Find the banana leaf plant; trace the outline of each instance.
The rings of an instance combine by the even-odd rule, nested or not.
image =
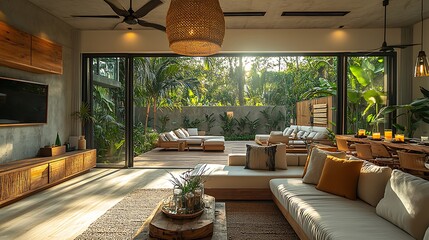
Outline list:
[[[384,117],[385,115],[396,111],[397,114],[395,118],[404,117],[405,119],[405,125],[401,125],[397,123],[392,125],[397,129],[404,132],[407,137],[412,138],[421,121],[422,122],[429,123],[429,91],[422,87],[420,87],[420,90],[424,96],[424,98],[419,98],[408,104],[387,106],[382,108],[375,118],[375,122],[384,122]]]

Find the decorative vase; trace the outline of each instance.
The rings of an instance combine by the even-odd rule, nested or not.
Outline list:
[[[57,133],[55,144],[57,146],[61,146],[62,145],[61,142],[58,132]]]
[[[86,148],[86,141],[85,136],[80,136],[79,140],[78,141],[78,149],[81,150],[85,150]]]

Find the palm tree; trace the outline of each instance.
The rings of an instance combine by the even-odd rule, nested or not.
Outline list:
[[[198,93],[199,80],[192,78],[187,78],[183,77],[181,66],[178,62],[178,59],[170,58],[144,57],[138,58],[135,63],[140,71],[137,72],[137,89],[140,89],[141,95],[145,99],[146,109],[145,133],[147,129],[151,105],[153,108],[153,129],[156,129],[156,125],[157,109],[160,103],[167,106],[173,104],[169,96],[180,87],[186,89],[191,89]]]

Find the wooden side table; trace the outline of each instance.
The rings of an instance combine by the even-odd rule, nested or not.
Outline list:
[[[167,217],[161,210],[162,202],[161,202],[152,214],[138,231],[134,238],[139,240],[144,239],[202,239],[223,240],[227,240],[226,218],[225,205],[224,203],[215,203],[214,197],[206,195],[206,202],[208,206],[203,214],[199,217],[191,219],[178,220]]]

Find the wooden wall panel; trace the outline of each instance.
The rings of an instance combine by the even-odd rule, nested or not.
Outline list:
[[[49,163],[49,183],[57,182],[58,181],[66,177],[65,168],[65,159],[61,160]]]
[[[0,22],[0,60],[2,63],[7,62],[19,64],[30,65],[31,61],[31,35],[17,30],[9,26],[3,22]]]
[[[30,171],[31,170],[27,169],[25,170],[17,171],[9,173],[3,174],[5,175],[0,176],[0,184],[1,188],[0,195],[0,201],[2,201],[13,198],[17,197],[22,194],[30,190]]]
[[[93,150],[92,151],[84,153],[84,169],[90,169],[96,166],[96,152],[97,151]]]
[[[332,128],[332,124],[331,124],[333,116],[332,110],[333,98],[331,97],[324,97],[322,98],[313,99],[299,102],[296,104],[297,112],[297,125],[307,126],[311,126],[310,118],[313,114],[313,126],[318,126]]]
[[[83,170],[83,155],[75,155],[77,156],[72,156],[65,159],[65,164],[66,170],[65,168],[66,176],[66,177],[77,173]]]
[[[31,65],[39,68],[46,69],[54,73],[62,74],[63,69],[62,68],[62,50],[61,46],[40,38],[32,36],[31,40],[32,42],[31,61]]]
[[[49,183],[49,164],[45,164],[43,165],[31,168],[30,171],[31,176],[30,179],[31,185],[30,189],[33,190],[46,185]]]

